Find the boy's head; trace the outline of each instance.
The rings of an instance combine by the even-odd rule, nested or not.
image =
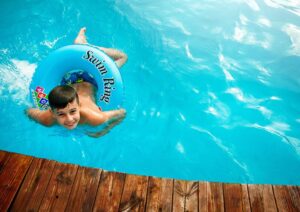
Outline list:
[[[73,87],[66,85],[62,85],[64,86],[58,86],[53,89],[49,94],[48,96],[49,104],[50,105],[53,116],[57,121],[58,123],[59,124],[68,129],[73,129],[77,126],[80,119],[80,113],[79,108],[80,110],[78,95],[76,91]]]

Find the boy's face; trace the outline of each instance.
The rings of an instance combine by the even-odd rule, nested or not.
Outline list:
[[[80,118],[80,107],[75,99],[71,102],[64,108],[60,109],[53,109],[53,111],[52,112],[54,117],[60,125],[70,130],[76,128],[79,122]]]

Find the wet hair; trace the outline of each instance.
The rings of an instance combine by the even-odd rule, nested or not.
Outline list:
[[[60,109],[64,108],[75,99],[79,105],[79,100],[78,95],[76,91],[73,87],[66,85],[61,85],[63,86],[58,86],[51,90],[51,91],[48,96],[49,104],[52,110],[53,109]]]

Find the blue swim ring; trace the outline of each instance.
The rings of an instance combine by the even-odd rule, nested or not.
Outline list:
[[[45,59],[39,64],[34,73],[30,86],[30,99],[33,104],[41,110],[45,110],[49,108],[48,97],[49,92],[55,87],[60,84],[62,79],[65,75],[67,73],[74,70],[82,70],[87,72],[93,76],[97,83],[98,87],[96,95],[96,104],[103,110],[110,110],[120,108],[124,98],[124,89],[122,79],[118,68],[112,59],[97,47],[90,45],[78,45],[76,44],[63,47],[54,51]]]

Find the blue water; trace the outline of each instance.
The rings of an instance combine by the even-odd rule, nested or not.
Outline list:
[[[200,0],[173,1],[143,0],[121,1],[117,0],[85,1],[74,0],[30,1],[13,0],[0,2],[0,53],[0,149],[65,162],[129,173],[183,179],[228,182],[289,184],[300,185],[300,20],[300,1],[290,1],[274,0],[256,1],[228,0],[224,1]],[[39,62],[54,50],[72,43],[78,31],[82,26],[86,26],[89,43],[102,46],[118,48],[127,53],[129,60],[121,70],[125,88],[125,100],[124,107],[127,111],[127,118],[108,134],[98,139],[89,138],[82,133],[82,129],[70,132],[58,127],[47,128],[29,120],[24,114],[24,109],[28,107],[28,88],[33,73]]]

